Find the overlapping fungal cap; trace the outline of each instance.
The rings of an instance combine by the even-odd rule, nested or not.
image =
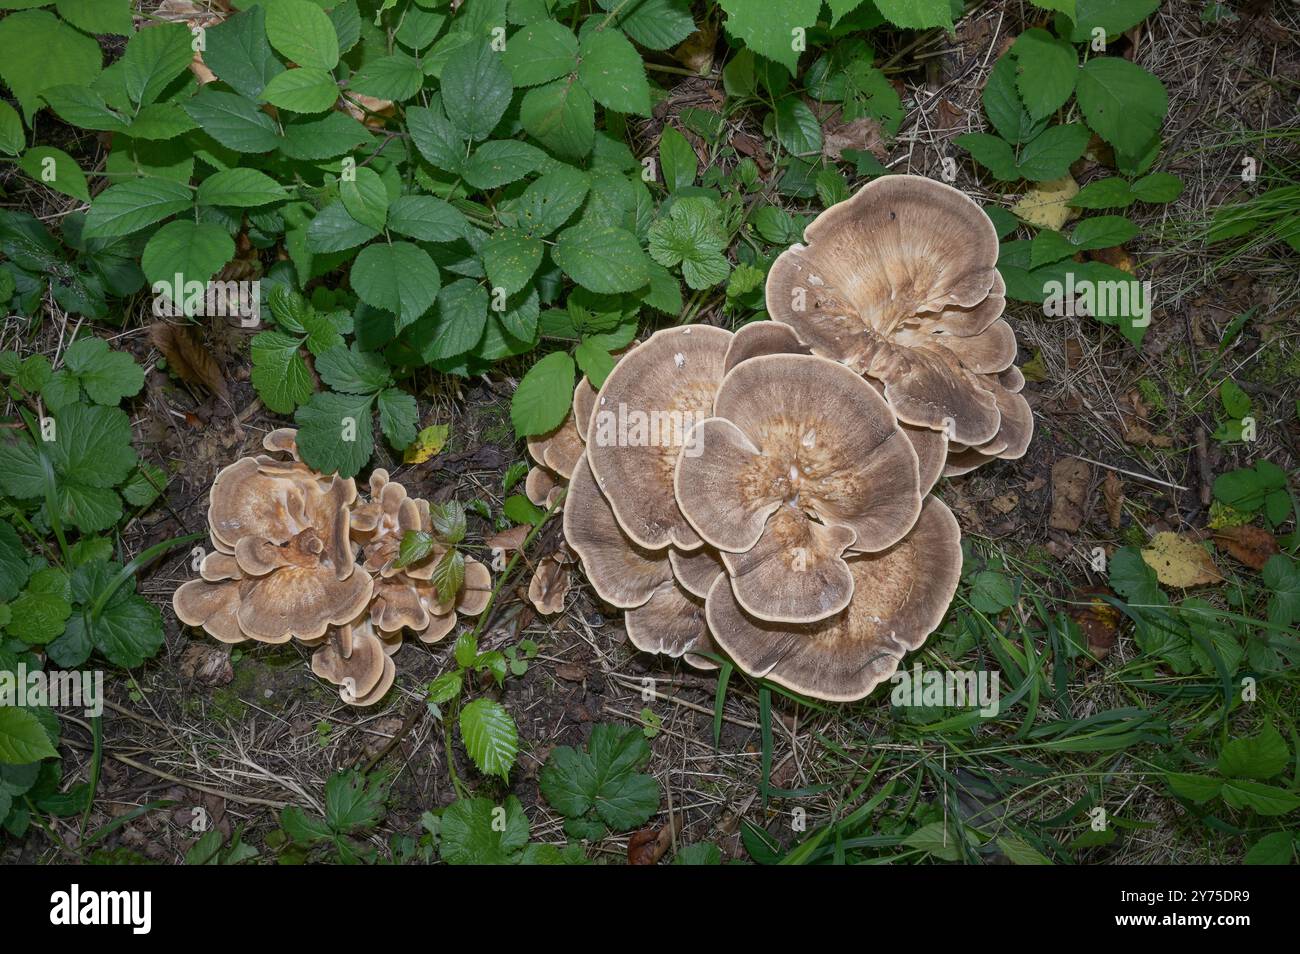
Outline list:
[[[796,244],[779,256],[769,273],[766,288],[767,309],[776,321],[789,326],[814,353],[836,360],[880,382],[901,423],[942,432],[955,444],[985,448],[987,456],[1012,456],[1027,439],[1024,421],[1033,422],[1026,403],[997,379],[1011,367],[1017,353],[1014,335],[1002,317],[1005,287],[996,269],[998,241],[994,226],[979,206],[955,188],[921,177],[893,175],[874,180],[850,199],[824,211],[805,231],[806,244]]]
[[[629,641],[640,650],[681,657],[694,665],[707,666],[723,651],[742,669],[819,698],[858,699],[891,673],[903,652],[920,645],[941,620],[954,593],[962,559],[956,521],[941,502],[925,496],[942,471],[948,441],[942,433],[902,425],[876,385],[840,362],[811,353],[787,325],[757,321],[733,335],[697,325],[688,355],[683,327],[658,333],[618,363],[598,394],[583,455],[574,466],[565,503],[563,527],[566,545],[578,556],[596,596],[624,612]],[[681,439],[656,445],[638,425],[635,411],[659,411],[661,425],[695,420]],[[671,490],[664,481],[671,462]]]
[[[295,430],[282,429],[267,434],[263,443],[268,454],[240,459],[219,473],[210,491],[209,522],[214,548],[200,563],[200,578],[181,585],[173,595],[173,606],[180,622],[201,628],[220,641],[233,644],[249,639],[277,644],[294,639],[314,649],[312,671],[339,686],[343,701],[362,706],[378,702],[391,686],[396,671],[390,657],[400,648],[403,631],[410,629],[424,642],[437,642],[455,627],[458,612],[480,614],[489,602],[492,581],[486,566],[470,558],[464,559],[464,581],[452,600],[440,600],[432,576],[446,549],[436,548],[423,562],[399,567],[400,540],[408,530],[433,530],[428,502],[412,497],[382,469],[371,474],[369,499],[359,500],[354,480],[320,475],[298,459]]]
[[[205,557],[200,569],[201,578],[179,587],[172,603],[181,622],[201,627],[224,643],[250,639],[271,643],[320,638],[328,628],[352,621],[368,604],[374,587],[368,574],[356,571],[347,514],[357,495],[352,479],[322,478],[297,460],[292,436],[276,431],[266,436],[265,449],[295,455],[288,460],[265,456],[241,459],[218,473],[210,493],[209,524],[216,551]]]
[[[670,545],[683,550],[696,550],[704,542],[679,509],[672,489],[676,462],[694,425],[712,413],[714,397],[724,375],[726,354],[733,337],[728,331],[703,324],[661,330],[624,356],[606,378],[598,394],[587,428],[586,455],[593,477],[627,536],[639,546],[651,550],[664,550]]]
[[[895,672],[903,655],[920,647],[930,633],[940,625],[955,592],[961,569],[960,529],[953,515],[938,498],[928,497],[918,520],[904,538],[884,551],[850,556],[846,561],[853,583],[851,601],[840,612],[814,622],[802,624],[767,621],[747,611],[737,598],[733,581],[722,575],[714,581],[706,601],[707,623],[715,641],[742,670],[812,697],[834,701],[849,701],[863,698]]]

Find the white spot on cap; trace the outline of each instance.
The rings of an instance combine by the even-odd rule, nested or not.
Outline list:
[[[812,449],[815,445],[816,436],[815,435],[815,430],[810,430],[805,433],[801,439],[802,446],[806,449]]]
[[[676,367],[680,369],[685,365],[686,361],[683,353],[678,352],[674,356],[674,362]]]

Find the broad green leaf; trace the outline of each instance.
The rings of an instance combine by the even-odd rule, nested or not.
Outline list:
[[[648,116],[650,112],[650,93],[641,56],[623,34],[614,30],[594,30],[586,33],[580,43],[578,74],[580,81],[593,98],[606,108],[621,112]]]
[[[478,141],[487,139],[510,105],[513,89],[509,71],[487,41],[460,46],[448,59],[441,73],[441,88],[444,109],[450,122],[464,137]]]
[[[1049,116],[1065,103],[1073,92],[1078,71],[1078,57],[1073,47],[1042,29],[1035,28],[1024,32],[1017,38],[1010,51],[1016,62],[1017,86],[1022,101],[1030,116],[1036,120]]]
[[[1090,217],[1081,221],[1071,234],[1070,241],[1076,248],[1088,250],[1113,247],[1121,245],[1138,235],[1138,228],[1132,221],[1122,216],[1108,215]]]
[[[264,153],[275,149],[281,142],[274,120],[259,108],[254,101],[232,93],[221,92],[205,86],[182,107],[212,138],[222,145],[241,153]],[[303,3],[307,0],[296,0]]]
[[[153,233],[142,253],[141,268],[150,284],[165,283],[170,287],[178,274],[182,276],[181,287],[190,281],[206,282],[235,256],[235,244],[230,235],[221,227],[211,223],[178,219],[165,225]]]
[[[511,229],[499,229],[483,245],[480,250],[489,281],[496,288],[501,288],[508,296],[525,287],[535,273],[541,261],[544,249],[542,242],[519,231]]]
[[[18,165],[30,176],[53,190],[85,202],[90,200],[86,177],[74,159],[62,150],[48,146],[34,146],[22,155]]]
[[[524,26],[510,38],[502,57],[516,87],[534,86],[551,81],[571,73],[577,67],[578,41],[570,29],[554,20],[547,19]]]
[[[132,31],[132,0],[57,0],[56,9],[64,20],[88,34],[110,34],[128,36]]]
[[[339,87],[329,72],[320,69],[300,68],[282,72],[272,78],[261,91],[259,99],[282,109],[300,113],[317,113],[332,109],[339,97]]]
[[[502,807],[485,798],[458,799],[442,813],[439,853],[442,860],[450,865],[497,865],[517,863],[528,841],[529,829],[527,818],[517,798],[511,794]]]
[[[266,26],[266,7],[260,4],[235,15],[206,31],[206,49],[203,54],[204,64],[224,82],[242,96],[255,100],[261,96],[266,86],[285,69],[276,57],[267,39]]]
[[[590,154],[595,140],[594,104],[591,96],[582,85],[572,78],[566,78],[529,90],[520,104],[520,120],[525,130],[544,146],[554,151],[566,159],[579,160]]]
[[[650,760],[650,748],[638,729],[602,724],[593,727],[586,754],[565,746],[555,748],[539,776],[539,788],[550,804],[567,817],[579,817],[591,810],[614,831],[627,831],[642,825],[659,809],[659,789],[653,778],[637,771]]]
[[[340,156],[374,138],[364,125],[343,112],[332,110],[317,118],[301,118],[285,123],[284,138],[279,144],[279,152],[290,159],[309,160],[322,160]]]
[[[564,225],[582,204],[588,193],[590,179],[587,174],[570,166],[564,165],[536,179],[510,207],[507,213],[512,224],[529,235],[539,237],[550,235]]]
[[[697,173],[698,161],[694,150],[681,132],[670,126],[664,126],[659,143],[659,160],[664,183],[670,194],[693,184]]]
[[[136,667],[155,655],[163,644],[164,638],[161,615],[157,607],[137,594],[132,594],[123,600],[111,602],[96,621],[86,620],[92,640],[101,653],[114,664],[126,668]]]
[[[316,369],[322,380],[333,390],[361,395],[374,394],[391,383],[392,378],[387,364],[379,353],[360,350],[355,343],[350,348],[340,345],[321,354],[316,361]]]
[[[1082,187],[1079,192],[1066,203],[1072,207],[1088,209],[1101,209],[1126,208],[1132,204],[1135,198],[1127,181],[1118,177],[1110,177],[1093,181]]]
[[[1016,170],[1020,176],[1035,182],[1049,181],[1061,178],[1069,171],[1070,165],[1082,155],[1090,137],[1087,129],[1079,123],[1049,126],[1045,131],[1021,147]]]
[[[13,599],[27,582],[31,571],[27,556],[27,552],[17,531],[8,522],[0,521],[0,603],[7,602]]]
[[[307,246],[314,253],[329,253],[347,250],[362,244],[377,236],[379,231],[354,220],[341,201],[330,204],[320,210],[308,225],[307,234]]]
[[[406,111],[407,128],[413,143],[422,156],[437,168],[449,172],[457,172],[465,161],[465,142],[463,137],[439,109],[411,106]]]
[[[489,297],[487,290],[472,278],[461,278],[443,287],[439,293],[431,330],[432,346],[421,353],[429,360],[445,359],[471,350],[481,339],[488,319]]]
[[[1300,795],[1286,789],[1245,779],[1228,779],[1223,784],[1221,794],[1226,804],[1234,808],[1243,809],[1248,808],[1263,816],[1272,817],[1287,814],[1300,807]]]
[[[237,167],[215,172],[200,184],[197,195],[198,202],[203,205],[228,206],[238,208],[251,208],[288,199],[288,194],[284,188],[267,174],[254,169]]]
[[[719,0],[719,5],[727,15],[725,26],[728,33],[740,40],[757,54],[781,64],[792,74],[796,73],[801,45],[796,43],[797,37],[814,25],[821,7],[821,0],[789,0],[776,4],[763,0]]]
[[[521,379],[512,400],[510,412],[516,435],[520,437],[544,433],[558,426],[569,412],[571,406],[575,375],[575,362],[566,352],[558,351],[547,355],[536,362]]]
[[[1079,43],[1091,41],[1093,31],[1099,28],[1108,36],[1117,35],[1138,24],[1158,8],[1160,0],[1075,0],[1075,12],[1072,18],[1073,32],[1070,37],[1072,42]]]
[[[820,153],[822,145],[821,125],[801,96],[788,95],[777,102],[774,117],[776,135],[783,148],[788,152],[795,155],[805,155]]]
[[[1287,865],[1292,863],[1295,857],[1296,834],[1292,831],[1280,831],[1266,835],[1258,840],[1247,853],[1243,859],[1243,864],[1252,865]]]
[[[332,70],[338,65],[339,55],[338,37],[330,19],[319,6],[306,0],[276,0],[266,11],[266,32],[271,45],[286,58],[302,67]]]
[[[1134,197],[1141,201],[1153,203],[1166,203],[1174,201],[1182,194],[1184,187],[1182,180],[1177,176],[1166,173],[1153,173],[1137,180],[1132,183],[1131,190]]]
[[[952,7],[949,0],[875,0],[876,7],[885,18],[896,26],[915,29],[926,29],[937,27],[953,28]]]
[[[465,237],[469,225],[463,214],[445,201],[430,196],[418,195],[401,196],[394,200],[388,211],[388,228],[392,231],[423,241],[439,243],[453,242]]]
[[[94,200],[86,218],[84,234],[88,238],[112,238],[129,234],[153,225],[170,216],[190,208],[194,201],[194,193],[185,185],[174,181],[158,178],[142,177],[110,186]]]
[[[120,63],[114,66],[121,69],[126,92],[133,102],[142,106],[155,102],[176,78],[187,71],[195,52],[191,49],[192,38],[188,27],[181,23],[165,23],[135,32],[128,42]]]
[[[289,414],[310,398],[313,388],[310,373],[300,352],[301,340],[277,331],[267,331],[255,335],[249,345],[252,362],[251,381],[264,405],[274,413]]]
[[[1220,754],[1217,765],[1219,772],[1228,777],[1267,780],[1284,770],[1290,761],[1290,754],[1287,744],[1275,727],[1267,723],[1259,735],[1235,738],[1225,744]]]
[[[460,728],[466,751],[480,771],[487,775],[495,775],[507,781],[518,752],[518,737],[514,721],[502,705],[492,699],[478,698],[466,705],[460,712]]]
[[[415,397],[399,388],[391,387],[379,392],[376,402],[382,432],[390,444],[397,450],[404,450],[416,439],[419,416],[418,406]]]
[[[23,151],[25,144],[25,134],[22,121],[15,109],[6,102],[0,101],[0,152],[13,156],[17,156]]]
[[[440,276],[436,266],[425,250],[407,242],[369,245],[358,255],[351,268],[350,279],[353,289],[361,300],[372,306],[396,314],[398,330],[422,316],[435,301],[440,285]]]
[[[1140,67],[1124,59],[1107,56],[1089,60],[1082,68],[1077,81],[1076,98],[1088,126],[1120,152],[1130,156],[1141,153],[1158,133],[1168,106],[1167,94],[1161,81]]]
[[[58,753],[35,714],[27,709],[9,705],[0,707],[0,763],[18,765],[35,762],[45,758],[57,757]]]
[[[91,88],[68,85],[50,86],[42,92],[41,97],[65,122],[88,129],[107,131],[122,131],[128,127],[127,116],[109,107],[101,94]]]
[[[378,232],[385,228],[389,203],[389,195],[384,181],[372,168],[363,166],[355,169],[352,175],[341,180],[339,184],[340,197],[347,212],[355,221]]]
[[[364,64],[349,80],[349,91],[393,102],[402,102],[411,98],[421,89],[425,76],[420,64],[412,56],[399,52],[387,56],[379,57]]]
[[[297,445],[305,463],[322,474],[338,473],[344,477],[355,476],[369,460],[374,450],[374,440],[371,420],[373,396],[318,392],[294,414],[298,426]]]
[[[540,167],[547,159],[546,154],[530,144],[514,140],[497,140],[483,143],[465,163],[461,173],[466,182],[478,189],[490,190],[518,180]]]
[[[998,59],[988,77],[982,96],[985,112],[990,122],[1001,137],[1012,144],[1027,142],[1039,134],[1046,125],[1046,118],[1037,121],[1028,113],[1017,88],[1016,58],[1008,54]]]
[[[644,47],[654,50],[667,50],[688,38],[697,29],[687,0],[640,0],[636,2],[625,2],[621,0],[598,0],[601,8],[613,15],[612,25],[624,31],[630,39]]]
[[[110,350],[107,340],[90,336],[78,340],[68,347],[64,357],[65,365],[76,377],[93,402],[114,407],[124,398],[137,394],[144,385],[143,371],[129,353]]]
[[[174,139],[196,128],[197,124],[178,105],[168,102],[159,102],[142,107],[136,114],[127,128],[121,132],[123,136],[139,140],[162,141]]]
[[[10,14],[0,20],[0,77],[13,93],[29,123],[40,106],[39,95],[44,89],[58,85],[89,86],[101,72],[102,52],[94,39],[72,28],[44,10],[29,10]]]
[[[613,227],[589,227],[580,225],[571,227],[560,234],[551,254],[556,264],[579,285],[592,291],[611,294],[633,291],[645,285],[649,279],[648,259],[634,235],[624,229]]]

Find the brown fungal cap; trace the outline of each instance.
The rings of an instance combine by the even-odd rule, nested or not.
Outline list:
[[[675,487],[684,512],[709,543],[723,551],[744,552],[756,543],[768,518],[783,502],[825,524],[852,529],[858,548],[878,550],[898,541],[914,523],[920,509],[918,457],[883,399],[854,372],[825,358],[797,355],[771,355],[751,359],[732,369],[719,390],[715,404],[716,417],[700,424],[699,452],[681,454]]]
[[[311,665],[314,674],[340,687],[340,696],[344,702],[356,705],[367,705],[381,697],[391,684],[395,670],[382,642],[367,624],[345,624],[334,631],[333,635],[313,654]]]
[[[722,379],[725,355],[732,333],[703,324],[661,330],[629,353],[616,366],[600,389],[587,434],[587,456],[594,479],[606,496],[618,522],[637,545],[655,551],[673,545],[690,551],[699,547],[701,540],[678,508],[673,492],[674,465],[693,424],[712,413],[714,395]]]
[[[776,623],[754,618],[739,604],[726,577],[717,578],[706,601],[707,623],[715,641],[744,671],[815,698],[836,701],[858,700],[894,673],[904,653],[918,648],[942,621],[957,586],[961,565],[960,531],[953,515],[934,497],[928,498],[915,527],[901,542],[883,552],[852,557],[847,563],[855,581],[852,601],[841,613],[811,624]]]
[[[672,579],[672,569],[665,552],[645,549],[634,542],[616,519],[608,501],[596,485],[588,461],[584,456],[575,468],[564,510],[563,529],[566,542],[582,562],[588,578],[599,597],[614,606],[627,609],[644,604],[662,584]]]
[[[1003,371],[1015,357],[1015,337],[1001,320],[1005,287],[995,268],[998,252],[997,232],[984,212],[964,194],[944,184],[913,176],[890,176],[875,180],[850,199],[823,212],[806,230],[807,245],[794,245],[778,258],[769,273],[766,289],[767,306],[774,319],[787,325],[816,353],[844,363],[885,383],[887,397],[902,422],[948,432],[952,438],[968,445],[986,442],[997,432],[997,405],[979,384],[976,375]]]
[[[689,593],[703,599],[707,594],[717,576],[726,570],[718,551],[706,546],[694,551],[669,550],[669,558],[674,578]]]
[[[809,354],[810,350],[801,342],[789,326],[771,320],[762,320],[746,324],[735,333],[724,358],[724,372],[728,372],[741,362],[761,355],[786,353],[795,354]]]
[[[625,613],[625,624],[629,641],[641,651],[691,659],[691,654],[702,651],[714,651],[705,620],[705,605],[703,600],[691,594],[670,579],[658,586],[645,603]]]

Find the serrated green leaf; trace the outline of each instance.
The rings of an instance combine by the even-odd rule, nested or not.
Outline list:
[[[374,440],[371,420],[373,395],[355,395],[330,392],[318,392],[294,414],[298,426],[297,445],[304,461],[314,469],[323,474],[339,473],[343,477],[355,476],[369,460],[374,450]]]
[[[190,281],[206,282],[234,257],[236,251],[234,241],[224,229],[212,223],[178,219],[168,223],[153,233],[142,253],[141,267],[150,284],[165,283],[171,288],[177,274],[183,277],[181,287]]]
[[[330,73],[324,70],[309,68],[299,68],[285,71],[271,78],[259,94],[259,99],[282,109],[300,113],[317,113],[332,109],[339,97],[339,87]]]
[[[95,40],[65,24],[48,12],[41,10],[28,10],[10,14],[0,21],[0,79],[12,91],[29,123],[40,106],[39,94],[47,88],[61,85],[90,86],[102,69],[102,53]]]
[[[341,180],[339,184],[340,197],[346,210],[353,220],[377,232],[382,231],[385,227],[390,199],[387,187],[377,172],[369,167],[360,167],[355,169],[352,175]]]
[[[449,172],[457,172],[465,161],[465,140],[440,109],[412,106],[406,110],[407,128],[413,143],[422,156],[437,168]]]
[[[399,196],[390,206],[388,212],[388,228],[392,231],[423,241],[438,243],[452,242],[465,238],[469,225],[463,213],[441,199],[422,195]]]
[[[1010,51],[1016,62],[1017,87],[1028,114],[1035,120],[1049,116],[1065,103],[1073,92],[1078,71],[1078,57],[1073,47],[1042,29],[1036,28],[1025,31],[1017,38]]]
[[[1141,153],[1158,133],[1168,107],[1167,94],[1161,81],[1142,68],[1124,59],[1109,56],[1091,59],[1082,67],[1077,82],[1076,98],[1088,126],[1120,152],[1130,156]]]
[[[541,261],[544,249],[541,241],[520,231],[511,229],[499,229],[483,244],[480,251],[489,281],[496,288],[501,288],[508,296],[525,287],[535,273]]]
[[[623,34],[615,30],[596,30],[585,33],[580,43],[578,74],[580,81],[593,98],[606,108],[621,112],[648,116],[650,112],[650,93],[641,56]]]
[[[155,102],[172,82],[187,70],[194,54],[191,46],[192,38],[187,25],[179,23],[164,23],[138,32],[131,36],[121,59],[115,67],[121,70],[125,90],[131,101],[141,106]]]
[[[518,738],[514,721],[500,703],[483,697],[472,701],[460,711],[460,730],[467,752],[481,772],[507,779],[516,758],[518,749]]]
[[[509,71],[503,63],[500,55],[485,41],[463,45],[449,56],[441,74],[441,91],[448,120],[464,137],[477,141],[486,140],[509,106],[513,90]]]
[[[589,227],[580,225],[571,227],[560,234],[551,254],[555,263],[581,286],[595,292],[610,294],[633,291],[645,285],[649,279],[648,259],[634,235],[624,229],[613,227]]]
[[[695,152],[682,133],[673,127],[667,125],[662,132],[659,144],[659,161],[665,186],[671,194],[693,184],[697,173],[698,162]]]
[[[719,0],[719,5],[727,15],[725,25],[728,33],[740,40],[757,54],[781,64],[792,74],[796,73],[801,45],[797,47],[796,40],[815,24],[821,5],[821,0],[786,0],[778,5],[759,0]]]
[[[561,424],[570,409],[575,376],[574,360],[565,352],[557,351],[543,357],[532,366],[520,381],[511,403],[511,417],[518,437],[546,433]]]
[[[526,143],[514,140],[496,140],[483,143],[465,163],[461,173],[466,182],[478,189],[489,190],[514,182],[533,172],[547,160],[546,153]]]
[[[251,100],[257,100],[271,81],[286,69],[275,56],[267,39],[266,24],[266,6],[259,4],[236,14],[206,31],[206,49],[203,54],[204,64],[237,93]]]
[[[14,706],[2,706],[0,710],[0,763],[20,765],[58,756],[37,716],[27,709]]]
[[[333,70],[338,63],[339,55],[338,37],[330,19],[320,7],[306,0],[276,0],[266,11],[266,34],[272,46],[286,58],[303,67]]]
[[[273,412],[283,414],[291,413],[311,396],[313,389],[310,373],[300,353],[301,340],[276,331],[258,333],[251,341],[250,350],[252,362],[251,381],[266,407]]]
[[[524,26],[511,36],[502,57],[516,87],[534,86],[551,81],[571,73],[577,66],[578,40],[568,28],[554,20],[546,19]]]
[[[25,147],[25,134],[22,121],[15,109],[6,102],[0,101],[0,152],[13,156],[19,155]]]
[[[144,385],[143,371],[128,353],[110,350],[107,341],[92,336],[79,339],[68,348],[64,357],[65,365],[77,378],[91,400],[98,404],[115,406],[124,398],[137,394]]]
[[[360,299],[369,305],[396,314],[398,330],[419,319],[435,302],[440,286],[440,277],[436,265],[424,250],[408,242],[369,245],[358,255],[351,268],[351,284]]]
[[[194,195],[186,185],[166,179],[142,177],[111,186],[95,199],[86,217],[84,235],[88,238],[113,238],[129,234],[155,224],[172,215],[190,208],[194,201]]]
[[[545,147],[570,160],[581,160],[591,153],[595,139],[594,101],[584,87],[573,78],[563,78],[546,85],[530,89],[520,104],[520,121],[526,131]]]
[[[366,63],[350,78],[349,91],[393,102],[404,102],[420,91],[425,79],[424,71],[417,60],[401,51],[389,55],[376,58]]]
[[[355,343],[350,348],[340,345],[325,352],[318,357],[315,364],[317,372],[325,383],[334,390],[351,394],[368,395],[374,394],[390,384],[392,377],[387,364],[379,353],[361,350]]]
[[[206,205],[228,206],[238,208],[251,208],[285,200],[289,197],[284,187],[265,173],[254,169],[237,167],[216,172],[206,178],[199,186],[197,196],[199,204]]]
[[[185,111],[205,132],[222,145],[241,153],[264,153],[275,149],[282,141],[273,119],[259,108],[254,101],[238,95],[212,89],[210,84],[182,105]]]
[[[55,191],[86,202],[91,201],[85,175],[72,157],[62,150],[47,146],[34,146],[23,154],[19,162],[20,168],[35,180]]]

